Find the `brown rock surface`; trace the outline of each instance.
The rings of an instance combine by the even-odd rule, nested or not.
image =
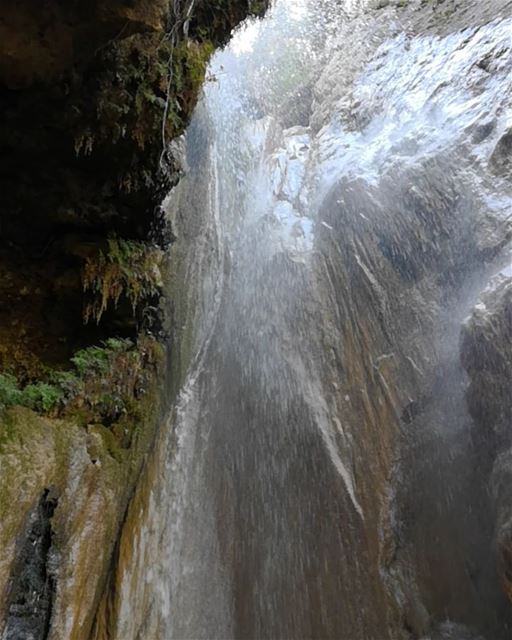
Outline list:
[[[186,39],[177,3],[166,0],[79,0],[75,2],[24,0],[0,5],[0,148],[5,160],[0,177],[0,247],[1,285],[0,373],[15,374],[21,386],[44,379],[53,368],[69,368],[69,357],[82,347],[99,344],[107,337],[131,335],[144,329],[143,308],[136,317],[125,299],[98,324],[84,325],[81,273],[86,259],[105,249],[107,236],[140,243],[164,241],[157,212],[162,193],[176,177],[173,158],[168,158],[161,172],[162,128],[166,129],[166,142],[183,131],[199,94],[206,64],[214,48],[226,40],[235,24],[248,14],[247,2],[228,0],[206,7],[191,21]],[[160,386],[166,378],[162,369],[143,369],[145,391],[114,424],[83,420],[83,407],[75,407],[77,416],[58,419],[18,407],[0,412],[0,634],[10,640],[32,634],[57,640],[87,639],[104,589],[127,506],[160,422],[163,399]],[[167,91],[175,108],[163,126]],[[174,51],[173,66],[170,70],[170,51]],[[153,299],[146,306],[159,304]]]
[[[51,83],[63,72],[79,62],[83,62],[92,56],[99,46],[107,44],[110,39],[146,31],[160,31],[164,29],[169,9],[169,0],[138,0],[128,3],[117,0],[97,0],[93,3],[82,0],[72,3],[65,3],[54,0],[43,2],[36,0],[22,0],[15,3],[4,3],[0,10],[0,82],[10,88],[27,88],[36,82]]]
[[[496,510],[496,539],[499,551],[501,577],[508,596],[512,601],[512,402],[511,398],[512,384],[512,278],[500,274],[485,290],[464,326],[462,335],[461,352],[462,361],[471,381],[467,391],[467,402],[474,421],[476,434],[480,447],[483,464],[488,464],[491,481],[491,487]]]

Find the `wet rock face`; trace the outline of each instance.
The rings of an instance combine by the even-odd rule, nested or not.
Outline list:
[[[154,388],[148,393],[137,424],[138,435],[131,447],[125,447],[108,428],[97,424],[85,427],[72,418],[54,419],[44,418],[25,408],[15,407],[2,413],[0,425],[0,577],[0,636],[2,640],[85,639],[89,637],[99,600],[106,583],[112,556],[127,504],[159,421],[159,392]]]
[[[0,371],[14,374],[22,385],[39,380],[53,368],[69,366],[69,358],[79,349],[113,336],[126,336],[147,328],[122,299],[114,317],[84,326],[82,270],[87,259],[105,250],[108,236],[147,245],[164,238],[157,212],[163,187],[178,178],[173,153],[161,164],[163,127],[166,143],[183,132],[199,94],[208,58],[247,14],[265,7],[267,3],[236,0],[200,1],[187,29],[178,10],[188,3],[171,0],[22,1],[0,5],[0,149],[6,161],[0,180],[2,203],[0,214],[0,297],[4,303],[0,312]],[[18,407],[0,413],[0,636],[8,640],[87,639],[114,560],[113,553],[129,500],[160,420],[165,373],[144,370],[151,391],[137,397],[115,435],[112,425],[72,418],[48,418]],[[168,91],[176,111],[169,110],[168,126],[163,125]],[[48,487],[54,487],[57,504],[45,493]],[[141,314],[160,301],[151,299]],[[171,51],[173,84],[169,85]]]
[[[49,566],[49,561],[52,542],[52,530],[51,521],[58,501],[50,495],[50,491],[45,489],[32,516],[27,536],[23,543],[19,556],[15,582],[11,590],[7,622],[4,636],[6,640],[17,640],[23,638],[35,640],[46,638],[50,621],[52,602],[54,595],[54,577]]]
[[[491,162],[493,167],[497,172],[505,176],[509,175],[512,167],[512,128],[510,128],[499,140],[491,157]]]
[[[467,628],[461,625],[450,623],[446,623],[441,625],[425,638],[422,640],[484,640],[481,636],[475,634]]]
[[[360,31],[350,22],[339,47],[313,85],[313,102],[304,94],[304,112],[276,114],[285,131],[264,116],[264,100],[256,123],[243,123],[256,139],[270,136],[261,157],[276,197],[276,218],[270,225],[266,198],[261,219],[257,217],[263,180],[258,172],[254,197],[250,166],[242,182],[249,210],[240,212],[242,197],[236,197],[236,227],[243,229],[239,243],[228,234],[230,268],[225,279],[213,278],[227,293],[221,296],[204,371],[194,378],[169,432],[168,454],[165,439],[150,469],[157,482],[128,520],[122,536],[131,553],[118,563],[118,639],[132,636],[126,629],[174,629],[173,637],[308,637],[366,639],[474,640],[494,625],[495,603],[507,605],[494,574],[485,520],[489,521],[484,484],[473,470],[479,463],[469,435],[457,338],[469,301],[465,298],[485,254],[494,255],[502,245],[497,211],[483,230],[480,214],[490,209],[484,193],[470,193],[483,173],[462,118],[460,139],[447,135],[433,111],[453,122],[454,95],[465,80],[473,89],[472,59],[481,57],[481,46],[457,31],[468,25],[462,20],[446,43],[421,38],[387,50],[388,60],[371,66],[366,83],[356,62],[368,37],[379,33],[363,16]],[[189,195],[209,191],[205,176],[220,174],[221,194],[231,194],[222,148],[214,171],[191,169],[195,182],[182,181],[182,202],[172,203],[173,215],[190,230],[192,211],[212,221],[216,213]],[[305,167],[315,167],[322,186],[311,265],[306,258],[309,234],[287,233],[286,223],[300,229],[301,214],[312,215],[307,193],[302,188]],[[357,147],[358,132],[390,113],[390,94],[396,95],[401,123],[408,108],[419,134],[398,130],[393,149],[384,148],[390,133],[373,138],[369,130]],[[418,107],[401,101],[410,80],[409,97],[420,86],[426,97],[424,121],[418,119]],[[212,120],[227,110],[234,91],[223,97],[220,78],[218,102],[210,95]],[[229,138],[229,159],[237,158],[237,145],[259,158],[259,146]],[[468,58],[459,75],[445,80],[439,69],[452,70],[463,55]],[[420,154],[416,143],[432,136],[437,153]],[[193,274],[200,271],[204,248],[189,252]],[[400,76],[409,55],[418,75]],[[479,130],[474,145],[488,138],[495,129]],[[447,58],[426,72],[443,46]],[[219,213],[231,230],[229,202]],[[348,129],[329,127],[341,114]],[[446,617],[464,624],[438,626]],[[352,90],[352,109],[342,109]],[[395,162],[374,167],[383,156]],[[489,631],[487,638],[504,637]]]
[[[475,423],[475,437],[480,446],[483,463],[488,464],[492,492],[496,509],[496,536],[500,557],[501,578],[508,595],[512,599],[512,406],[510,398],[512,386],[512,278],[501,275],[486,289],[463,328],[461,346],[461,358],[470,380],[466,396],[469,409]]]
[[[495,453],[512,444],[512,434],[510,430],[510,421],[512,417],[512,406],[509,401],[512,382],[512,278],[499,277],[483,294],[463,328],[461,348],[461,356],[463,365],[470,377],[470,385],[466,395],[471,414],[478,425],[485,430],[485,435],[489,440]]]

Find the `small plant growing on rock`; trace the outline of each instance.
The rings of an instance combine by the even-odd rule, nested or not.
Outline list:
[[[20,404],[39,412],[49,413],[55,410],[64,399],[64,390],[55,385],[39,382],[39,383],[27,385],[23,390],[21,394]]]
[[[14,376],[7,374],[0,374],[0,408],[5,409],[11,406],[18,405],[25,406],[39,412],[49,413],[57,408],[64,398],[65,394],[64,390],[57,385],[40,382],[28,385],[21,389],[17,380]]]
[[[71,399],[68,406],[69,410],[77,410],[83,414],[87,420],[111,424],[127,413],[133,400],[143,396],[150,380],[149,371],[158,364],[161,355],[156,341],[142,336],[135,345],[130,339],[112,338],[104,341],[101,346],[88,347],[76,353],[72,360],[77,370],[80,384],[79,392]]]
[[[132,241],[113,237],[108,239],[108,246],[106,251],[100,251],[95,258],[87,258],[82,277],[84,292],[90,292],[92,299],[85,305],[84,316],[85,323],[94,320],[98,323],[110,302],[116,307],[122,295],[128,299],[135,315],[136,308],[142,301],[158,294],[162,286],[160,267],[163,255],[161,250],[141,242]]]
[[[92,346],[75,353],[71,360],[75,366],[80,377],[83,377],[89,374],[102,374],[107,372],[110,364],[109,352],[104,348],[96,346]]]
[[[15,377],[9,374],[0,374],[0,411],[15,405],[25,406],[39,413],[54,415],[73,414],[85,423],[92,422],[101,422],[108,425],[113,423],[135,406],[134,402],[146,393],[151,377],[150,371],[154,371],[162,357],[162,350],[159,344],[152,338],[141,336],[135,345],[131,339],[113,338],[104,341],[101,346],[92,346],[78,351],[71,359],[75,369],[70,371],[49,371],[46,380],[29,384],[22,388]]]
[[[9,374],[0,374],[0,408],[5,408],[20,403],[21,397],[21,393],[16,378]]]

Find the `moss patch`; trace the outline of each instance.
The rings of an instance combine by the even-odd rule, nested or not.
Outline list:
[[[140,352],[151,349],[153,361],[158,357],[158,372],[149,377],[143,393],[113,425],[97,423],[80,424],[72,411],[65,412],[62,418],[50,418],[23,407],[4,409],[0,416],[0,545],[3,551],[0,561],[0,624],[2,619],[2,608],[9,603],[6,590],[12,574],[18,543],[22,540],[32,512],[41,495],[50,488],[59,502],[52,525],[54,532],[53,546],[59,555],[56,608],[63,607],[62,619],[72,618],[73,633],[68,637],[87,638],[87,625],[91,624],[96,602],[107,574],[111,555],[127,503],[152,443],[161,413],[161,392],[159,380],[163,378],[163,360],[161,351],[154,352],[154,345],[139,346]],[[83,376],[95,366],[96,355],[83,370]],[[99,367],[107,374],[103,364]]]

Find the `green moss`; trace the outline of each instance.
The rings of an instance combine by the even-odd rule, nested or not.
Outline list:
[[[5,408],[19,403],[21,398],[21,391],[19,390],[17,380],[13,375],[7,374],[0,374],[0,408]]]
[[[58,386],[41,382],[30,384],[21,389],[19,388],[17,380],[14,376],[7,374],[0,374],[0,408],[4,409],[11,406],[18,405],[24,406],[42,412],[49,412],[56,408],[59,403],[64,399],[64,391]]]
[[[198,38],[207,38],[218,46],[224,44],[228,39],[232,30],[242,21],[250,15],[258,17],[262,16],[269,4],[269,0],[249,0],[245,3],[238,0],[212,0],[208,2],[197,3],[191,23],[190,36]]]
[[[6,408],[17,405],[26,407],[40,413],[48,413],[56,411],[63,402],[66,396],[66,389],[58,384],[52,384],[45,382],[39,382],[27,385],[21,389],[18,382],[14,376],[4,374],[0,374],[0,408],[5,410]]]
[[[100,458],[103,463],[105,463],[105,452],[118,463],[123,463],[125,460],[127,455],[126,450],[121,447],[118,440],[111,430],[100,424],[89,426],[89,432],[98,435],[102,446],[94,450],[89,449],[89,455]]]
[[[128,339],[110,338],[98,346],[92,346],[75,353],[71,360],[75,367],[74,371],[51,371],[47,380],[27,385],[21,389],[15,377],[5,374],[0,374],[0,396],[4,410],[10,406],[19,405],[32,409],[38,413],[71,418],[79,424],[86,425],[92,422],[111,424],[132,415],[138,419],[137,409],[139,401],[143,398],[163,360],[163,350],[154,340],[146,337],[140,337],[136,344]]]
[[[80,381],[75,371],[47,370],[47,377],[49,382],[61,390],[64,398],[74,397],[79,392],[80,386]],[[80,352],[77,352],[76,356]]]
[[[158,172],[164,144],[184,131],[198,98],[209,58],[215,49],[210,40],[173,42],[169,34],[138,34],[112,43],[102,51],[97,62],[101,70],[88,90],[87,100],[81,95],[75,106],[77,114],[81,115],[75,132],[75,150],[78,155],[86,156],[106,150],[110,145],[124,146],[127,152],[116,151],[116,164],[112,167],[117,173],[117,184],[121,192],[132,193],[157,189],[156,177],[167,178]],[[93,112],[89,105],[97,106]]]
[[[53,436],[53,430],[48,430],[48,421],[30,409],[20,406],[16,406],[4,411],[0,414],[0,455],[11,454],[15,455],[2,458],[0,465],[2,471],[10,465],[17,469],[16,477],[21,481],[25,475],[29,476],[33,466],[37,466],[32,450],[34,448],[39,449],[44,442],[53,450],[53,438],[48,439],[49,436]],[[44,456],[44,453],[38,451],[38,455]]]
[[[183,107],[186,108],[189,103],[194,104],[198,93],[203,83],[207,65],[210,58],[215,49],[209,39],[202,42],[183,41],[175,47],[172,57],[173,63],[172,69],[171,86],[175,93],[178,99],[182,101]]]
[[[69,399],[66,412],[75,414],[82,423],[98,422],[115,423],[132,410],[131,403],[139,398],[151,380],[158,365],[159,360],[154,340],[141,337],[136,345],[130,340],[115,338],[105,341],[102,346],[94,346],[77,352],[72,360],[76,367],[80,382],[79,392],[74,397]]]
[[[64,390],[55,385],[39,382],[39,383],[27,385],[22,392],[19,404],[23,405],[36,411],[48,413],[55,409],[61,403],[64,398]]]
[[[2,454],[6,445],[14,439],[16,432],[15,424],[12,418],[12,414],[8,411],[3,410],[0,414],[0,454]]]
[[[263,17],[266,11],[268,4],[267,0],[249,0],[249,14],[256,17]]]

